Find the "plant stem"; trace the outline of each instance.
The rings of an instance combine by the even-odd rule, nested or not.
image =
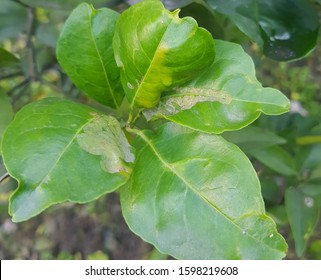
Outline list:
[[[6,173],[0,177],[0,183],[10,176],[9,173]]]
[[[14,92],[15,91],[20,88],[26,85],[30,82],[30,78],[27,78],[25,79],[17,85],[10,89],[7,93],[9,96],[13,94]]]
[[[28,54],[28,75],[31,81],[35,81],[38,80],[37,66],[36,61],[36,54],[33,42],[34,28],[36,18],[35,15],[35,8],[31,7],[28,7],[27,10],[28,14],[27,31],[27,37],[26,46]]]

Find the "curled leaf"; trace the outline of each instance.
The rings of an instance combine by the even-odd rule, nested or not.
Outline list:
[[[209,133],[221,133],[225,131],[237,130],[246,126],[251,123],[259,117],[261,113],[269,115],[276,115],[284,113],[289,110],[289,100],[278,90],[271,88],[264,88],[256,78],[254,65],[252,60],[239,45],[224,41],[216,40],[216,57],[214,62],[207,71],[183,86],[174,88],[169,94],[161,97],[159,106],[151,111],[146,111],[145,115],[148,120],[162,117],[182,125],[201,131]]]
[[[137,4],[122,13],[116,25],[115,35],[113,41],[113,45],[116,61],[121,71],[121,81],[131,106],[135,105],[140,107],[151,108],[155,106],[158,102],[162,92],[189,81],[207,69],[213,62],[215,55],[214,41],[210,33],[204,29],[198,27],[197,22],[191,17],[179,18],[179,9],[172,12],[165,9],[163,5],[160,1],[148,0]]]

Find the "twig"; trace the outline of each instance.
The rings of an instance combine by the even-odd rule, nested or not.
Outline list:
[[[20,71],[18,72],[17,72],[9,74],[2,76],[0,76],[0,80],[6,79],[14,77],[23,75],[24,74]]]
[[[9,90],[7,93],[9,96],[13,94],[14,92],[15,91],[20,88],[26,85],[30,82],[30,78],[27,78],[25,79],[21,82]]]
[[[0,183],[6,179],[6,178],[10,177],[9,173],[6,173],[0,177]]]
[[[28,70],[28,74],[31,80],[32,81],[36,81],[38,78],[35,49],[33,43],[34,28],[35,20],[35,8],[29,7],[27,9],[28,13],[28,17],[27,36],[26,46],[28,53],[28,66],[29,66]]]
[[[29,8],[29,6],[23,3],[19,0],[12,0],[15,2],[25,7]]]

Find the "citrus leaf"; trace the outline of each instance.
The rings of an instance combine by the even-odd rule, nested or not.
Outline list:
[[[242,151],[246,153],[255,150],[260,150],[269,147],[286,143],[286,139],[282,138],[273,132],[263,128],[251,125],[243,129],[237,131],[225,132],[222,135],[226,140],[235,144],[240,147]]]
[[[93,200],[106,193],[113,191],[126,182],[131,171],[131,163],[134,159],[133,155],[119,124],[113,117],[107,116],[89,107],[61,99],[49,98],[28,105],[18,112],[14,120],[8,127],[3,135],[2,150],[4,163],[10,175],[19,181],[19,186],[10,199],[9,213],[13,216],[13,221],[18,222],[28,219],[38,214],[51,205],[67,201],[83,203]]]
[[[250,151],[249,152],[249,153],[261,162],[273,170],[279,173],[287,176],[296,175],[297,173],[295,162],[292,156],[284,149],[279,146],[272,146],[264,149],[258,149]]]
[[[170,0],[163,0],[161,1],[167,9],[172,10],[178,8],[183,7],[193,2],[193,0],[174,0],[176,1]],[[136,3],[143,1],[141,0],[126,0],[126,2],[130,5],[131,5],[138,4]]]
[[[18,3],[11,0],[1,0],[0,19],[0,40],[11,38],[18,36],[18,33],[26,30],[27,24],[27,13],[25,8]]]
[[[151,243],[161,252],[183,259],[279,259],[283,257],[287,247],[283,238],[277,233],[275,224],[265,213],[258,179],[249,159],[234,145],[227,142],[220,136],[199,133],[168,122],[156,135],[149,131],[134,131],[138,136],[138,140],[134,143],[137,153],[136,163],[129,181],[120,190],[123,214],[131,230],[140,236],[146,241]]]
[[[291,187],[286,190],[285,197],[285,205],[295,243],[295,248],[296,252],[299,257],[303,254],[306,248],[308,239],[313,233],[316,226],[319,221],[319,214],[320,210],[314,198],[305,194],[298,188]]]
[[[119,74],[111,44],[115,25],[118,18],[118,13],[106,8],[96,10],[91,6],[85,3],[80,5],[74,10],[66,21],[57,44],[57,56],[59,63],[77,87],[89,96],[101,103],[115,108],[119,107],[122,101],[124,94],[120,83]]]
[[[312,3],[305,0],[249,0],[237,1],[215,0],[206,0],[209,6],[218,12],[228,17],[244,33],[258,44],[263,50],[266,55],[272,59],[284,61],[296,59],[303,57],[309,53],[315,47],[317,40],[320,26],[317,12]]]
[[[13,110],[7,95],[3,92],[0,89],[0,156],[1,154],[1,142],[2,136],[6,128],[12,120],[13,118]]]
[[[0,48],[0,79],[2,75],[6,75],[12,73],[12,72],[21,70],[21,65],[19,59],[15,57],[12,53],[9,52],[4,49]]]
[[[213,61],[215,56],[214,42],[210,33],[204,29],[198,27],[196,22],[193,18],[187,17],[181,19],[178,15],[179,11],[170,12],[164,8],[160,1],[152,0],[148,0],[139,3],[131,7],[122,14],[117,22],[113,46],[117,63],[121,70],[121,81],[130,104],[148,108],[154,107],[158,102],[162,92],[173,87],[191,80],[209,67]]]
[[[274,115],[281,114],[289,110],[289,101],[280,91],[270,88],[263,88],[256,78],[254,65],[251,59],[238,44],[216,40],[216,59],[210,68],[205,73],[184,86],[175,88],[172,92],[162,97],[158,106],[150,110],[146,110],[144,114],[148,120],[162,117],[185,126],[208,133],[220,133],[224,131],[237,130],[249,124],[259,117],[261,112],[270,115]]]

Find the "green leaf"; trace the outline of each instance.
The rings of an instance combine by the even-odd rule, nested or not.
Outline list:
[[[225,25],[223,29],[214,12],[206,3],[199,1],[201,2],[194,2],[190,1],[193,2],[182,8],[180,14],[183,17],[188,16],[192,17],[197,21],[199,26],[204,28],[210,32],[212,34],[213,38],[224,38],[224,35],[226,31],[226,27]]]
[[[317,204],[320,209],[321,209],[321,186],[320,184],[304,183],[300,189],[302,192],[304,194],[313,198]]]
[[[1,40],[14,37],[18,35],[18,33],[26,29],[27,21],[27,11],[24,7],[17,3],[11,0],[1,0],[0,19],[0,40]]]
[[[19,59],[11,53],[7,51],[4,49],[0,48],[0,79],[1,77],[1,76],[5,75],[21,70],[21,65]]]
[[[13,118],[13,110],[9,100],[6,94],[0,90],[0,156],[1,154],[1,140],[5,129],[12,120]]]
[[[271,131],[263,128],[251,125],[240,130],[228,132],[224,132],[222,135],[226,140],[235,144],[239,146],[243,152],[250,152],[250,151],[263,149],[271,146],[278,145],[286,143],[285,139],[280,137]]]
[[[262,195],[267,206],[273,205],[277,205],[281,203],[283,198],[283,194],[281,194],[280,188],[280,184],[278,184],[278,180],[274,177],[266,176],[262,176],[262,172],[260,172],[260,179],[261,189]]]
[[[161,1],[167,9],[172,10],[182,7],[183,7],[193,2],[193,0],[174,0],[176,1],[170,0],[163,0]],[[129,5],[133,5],[138,3],[142,1],[143,0],[126,0],[126,1]]]
[[[306,195],[298,188],[290,187],[292,188],[287,189],[285,196],[285,204],[287,213],[291,227],[295,243],[295,247],[296,253],[299,257],[303,254],[306,248],[307,242],[309,238],[312,234],[319,220],[319,208],[313,197]]]
[[[259,45],[267,56],[273,59],[284,61],[296,59],[303,57],[309,53],[315,46],[317,41],[319,28],[320,25],[317,12],[312,3],[305,0],[247,0],[237,1],[215,0],[205,0],[214,10],[226,16],[237,25],[238,28]]]
[[[120,189],[123,214],[131,230],[140,236],[146,241],[151,243],[161,252],[183,259],[279,259],[283,257],[287,247],[282,237],[278,234],[274,223],[265,213],[258,180],[255,172],[250,162],[242,152],[234,145],[227,142],[220,136],[199,133],[176,125],[172,123],[167,123],[156,136],[150,131],[133,131],[139,136],[134,145],[137,151],[137,157],[134,169],[131,177],[127,184]]]
[[[264,149],[256,150],[249,151],[249,153],[265,165],[272,169],[273,170],[281,174],[288,176],[296,175],[297,173],[294,159],[293,158],[286,150],[278,146],[273,146]]]
[[[91,6],[85,3],[78,6],[70,15],[65,24],[57,44],[57,57],[60,64],[77,87],[89,96],[101,103],[116,108],[120,107],[124,94],[120,82],[119,75],[119,71],[116,64],[111,44],[115,25],[118,18],[118,13],[107,8],[96,10]]]
[[[48,1],[38,0],[20,0],[20,2],[32,7],[40,7],[46,9],[47,9],[70,10],[74,8],[83,1],[79,0],[52,0]],[[93,5],[100,5],[107,2],[105,1],[107,0],[89,0],[87,2]]]
[[[252,60],[239,45],[232,43],[216,40],[216,59],[210,68],[206,72],[183,87],[176,87],[173,91],[168,94],[163,96],[158,106],[150,110],[145,111],[145,116],[148,120],[163,117],[169,120],[188,127],[201,131],[209,133],[220,133],[230,130],[237,130],[246,126],[258,118],[261,112],[271,115],[281,114],[289,110],[289,101],[280,91],[270,88],[263,88],[256,78],[254,65]]]
[[[51,22],[52,23],[47,23],[39,25],[36,32],[36,37],[39,41],[47,46],[54,48],[56,47],[57,39],[58,41],[59,35],[58,26],[54,24]]]
[[[321,258],[321,240],[313,240],[309,246],[308,251],[309,255],[308,259],[311,260],[320,260]],[[321,5],[321,0],[319,2]]]
[[[10,199],[9,213],[13,216],[13,221],[18,222],[26,220],[38,214],[51,205],[67,201],[82,203],[91,201],[106,193],[112,192],[127,181],[130,172],[133,155],[118,122],[112,117],[104,115],[89,107],[62,99],[49,98],[28,105],[18,112],[14,120],[8,127],[3,137],[2,150],[4,163],[10,175],[19,182],[19,186]]]
[[[117,63],[121,70],[121,80],[127,97],[132,107],[135,105],[148,108],[154,107],[158,102],[162,92],[176,86],[189,81],[207,69],[213,62],[215,55],[214,42],[210,33],[204,29],[197,26],[197,22],[193,18],[187,17],[181,19],[178,15],[179,11],[170,12],[163,7],[162,3],[156,0],[147,0],[133,6],[121,14],[116,26],[115,36],[113,42],[113,46]]]
[[[317,144],[313,145],[304,149],[304,153],[303,158],[299,158],[299,162],[301,171],[309,170],[313,170],[315,168],[319,165],[321,165],[321,144]]]

